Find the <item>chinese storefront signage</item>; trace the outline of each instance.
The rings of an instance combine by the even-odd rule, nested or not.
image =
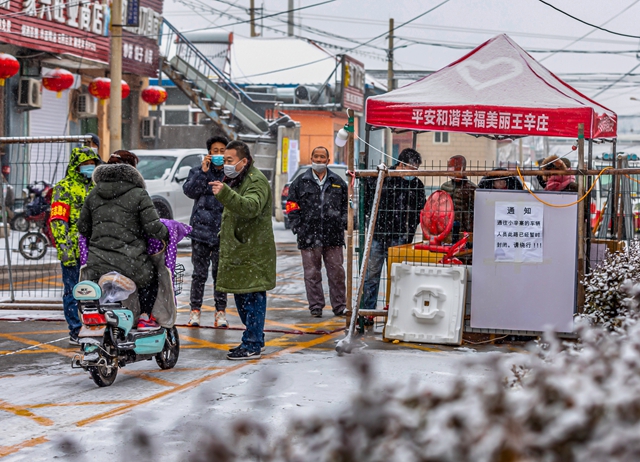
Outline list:
[[[496,262],[516,262],[539,263],[543,262],[543,212],[544,208],[542,204],[507,202],[497,201],[495,205],[495,249],[494,253]]]
[[[0,21],[0,43],[8,43],[33,49],[54,53],[72,55],[86,60],[109,63],[109,26],[112,13],[107,3],[97,0],[0,0],[0,10],[8,12]],[[158,38],[162,23],[162,0],[124,0],[122,14],[124,24],[136,24],[138,27],[127,27],[123,32],[123,71],[141,75],[156,76],[158,65]],[[130,21],[135,16],[140,17],[137,24]],[[133,12],[131,7],[137,7],[137,14]]]

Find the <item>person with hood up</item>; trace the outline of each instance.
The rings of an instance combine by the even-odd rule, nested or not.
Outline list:
[[[521,181],[517,178],[513,176],[494,177],[484,176],[478,184],[478,189],[510,190],[524,190]],[[508,171],[504,168],[499,167],[491,170],[493,171]]]
[[[228,360],[246,360],[261,358],[261,350],[264,346],[264,328],[267,298],[266,291],[274,288],[276,284],[276,251],[272,223],[272,200],[271,186],[262,172],[254,164],[248,147],[243,141],[232,141],[226,147],[224,158],[225,182],[215,181],[211,183],[213,193],[224,207],[220,233],[220,254],[218,278],[215,285],[219,291],[233,294],[237,310],[242,322],[246,327],[240,345],[230,350],[227,356]]]
[[[99,161],[98,155],[88,147],[72,149],[66,176],[53,187],[50,217],[50,226],[57,250],[57,256],[61,263],[64,290],[63,295],[64,316],[69,326],[70,344],[78,344],[78,334],[82,325],[78,313],[77,303],[72,294],[73,287],[78,283],[80,268],[79,258],[78,231],[77,224],[85,199],[93,188],[92,175],[96,165]]]
[[[211,271],[214,283],[214,297],[216,313],[214,323],[214,327],[229,327],[225,312],[227,305],[227,294],[216,290],[220,248],[220,241],[219,234],[223,210],[223,206],[214,196],[209,183],[215,181],[223,181],[225,176],[223,169],[225,148],[228,143],[227,137],[215,136],[206,141],[208,154],[204,156],[201,166],[197,166],[192,168],[187,179],[183,185],[183,190],[186,196],[194,200],[190,221],[192,229],[190,236],[192,243],[192,258],[193,270],[190,297],[190,317],[188,325],[196,327],[201,325],[201,309],[203,301],[205,286],[208,276],[209,265],[211,265]]]
[[[570,175],[552,175],[546,177],[544,189],[546,191],[557,191],[578,192],[578,186],[574,176]],[[555,170],[564,171],[570,169],[570,162],[555,155],[551,155],[543,160],[541,164],[542,169],[547,170]]]
[[[161,221],[151,199],[146,190],[143,176],[135,169],[139,158],[129,151],[119,150],[112,154],[107,164],[97,167],[93,176],[96,186],[86,199],[78,221],[78,231],[88,239],[88,256],[85,276],[89,279],[97,281],[104,274],[115,271],[134,281],[137,288],[142,313],[137,326],[138,330],[152,330],[160,327],[151,314],[158,290],[158,278],[157,271],[147,252],[147,239],[151,238],[167,242],[169,235],[167,228]]]

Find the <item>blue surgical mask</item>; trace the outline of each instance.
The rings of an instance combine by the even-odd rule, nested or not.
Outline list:
[[[236,170],[236,166],[243,160],[239,160],[236,164],[232,165],[224,165],[223,170],[226,177],[231,178],[235,178],[241,173],[237,171]]]
[[[79,173],[89,179],[91,178],[93,173],[95,169],[95,165],[84,165],[79,167]]]
[[[221,155],[213,155],[211,159],[212,162],[214,166],[222,166],[224,163],[224,157]]]
[[[411,181],[417,177],[413,176],[404,176],[403,178],[408,181]]]

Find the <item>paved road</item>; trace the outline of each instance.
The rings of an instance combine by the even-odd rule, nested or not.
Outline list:
[[[78,351],[67,343],[66,324],[60,320],[61,312],[41,313],[31,312],[31,316],[50,319],[50,321],[0,321],[0,428],[0,459],[15,461],[51,460],[55,456],[65,459],[65,453],[56,443],[65,436],[73,435],[83,449],[78,453],[87,456],[79,460],[126,460],[117,443],[129,437],[122,432],[130,418],[145,420],[144,427],[160,436],[170,432],[175,440],[187,445],[171,445],[159,460],[183,460],[184,449],[196,441],[199,434],[188,431],[185,418],[204,426],[235,415],[259,411],[254,404],[265,396],[255,397],[256,387],[264,386],[260,374],[269,368],[279,377],[273,390],[269,389],[271,411],[262,417],[276,426],[286,421],[293,409],[317,410],[344,403],[358,384],[349,372],[350,364],[347,359],[337,357],[334,350],[335,341],[343,336],[344,318],[335,318],[328,306],[322,319],[311,318],[306,307],[300,257],[288,231],[279,229],[278,287],[269,293],[266,328],[266,352],[260,361],[234,362],[224,359],[228,348],[240,342],[242,327],[230,296],[229,329],[212,329],[214,312],[212,297],[205,300],[202,317],[205,328],[184,327],[188,319],[188,292],[191,269],[187,248],[178,259],[188,268],[184,292],[180,295],[178,320],[181,343],[180,359],[173,370],[161,371],[154,361],[138,362],[120,370],[117,380],[111,387],[98,389],[85,371],[70,368],[70,358]],[[454,373],[453,364],[472,354],[473,350],[405,344],[393,345],[381,342],[379,334],[372,332],[367,338],[368,352],[380,368],[380,376],[405,381],[413,375],[428,383],[445,384]],[[0,319],[10,318],[12,313],[0,311]],[[481,380],[481,376],[469,374],[469,380]],[[210,280],[206,294],[212,295],[212,285]]]

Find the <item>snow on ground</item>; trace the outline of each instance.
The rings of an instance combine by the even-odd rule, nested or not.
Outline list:
[[[232,420],[240,416],[259,420],[272,429],[272,437],[283,430],[291,416],[335,411],[349,401],[358,384],[351,370],[352,364],[349,357],[339,357],[332,351],[311,351],[263,361],[249,367],[244,367],[197,387],[138,408],[129,414],[103,420],[78,428],[71,423],[74,419],[72,415],[67,416],[67,423],[47,432],[48,443],[26,449],[2,459],[10,462],[50,460],[65,457],[65,453],[57,446],[62,437],[70,437],[77,442],[79,448],[75,455],[79,460],[108,461],[128,460],[125,442],[130,440],[132,427],[144,428],[153,438],[153,450],[157,460],[175,461],[184,460],[187,453],[197,451],[197,442],[204,430],[226,427]],[[456,375],[463,374],[468,381],[478,383],[485,377],[479,372],[468,373],[458,370],[461,360],[467,358],[468,354],[446,351],[441,352],[407,351],[378,351],[368,350],[365,354],[371,357],[381,380],[401,387],[411,382],[414,386],[446,387]],[[34,380],[33,388],[27,378],[20,383],[32,394],[41,394],[44,399],[52,388],[38,387]],[[100,393],[113,400],[116,388],[94,389],[88,393],[95,399]],[[51,381],[50,387],[70,387],[68,382]],[[126,389],[120,388],[118,394],[121,399],[127,399]],[[66,409],[49,409],[49,414],[60,414]],[[8,395],[8,401],[16,399]]]

